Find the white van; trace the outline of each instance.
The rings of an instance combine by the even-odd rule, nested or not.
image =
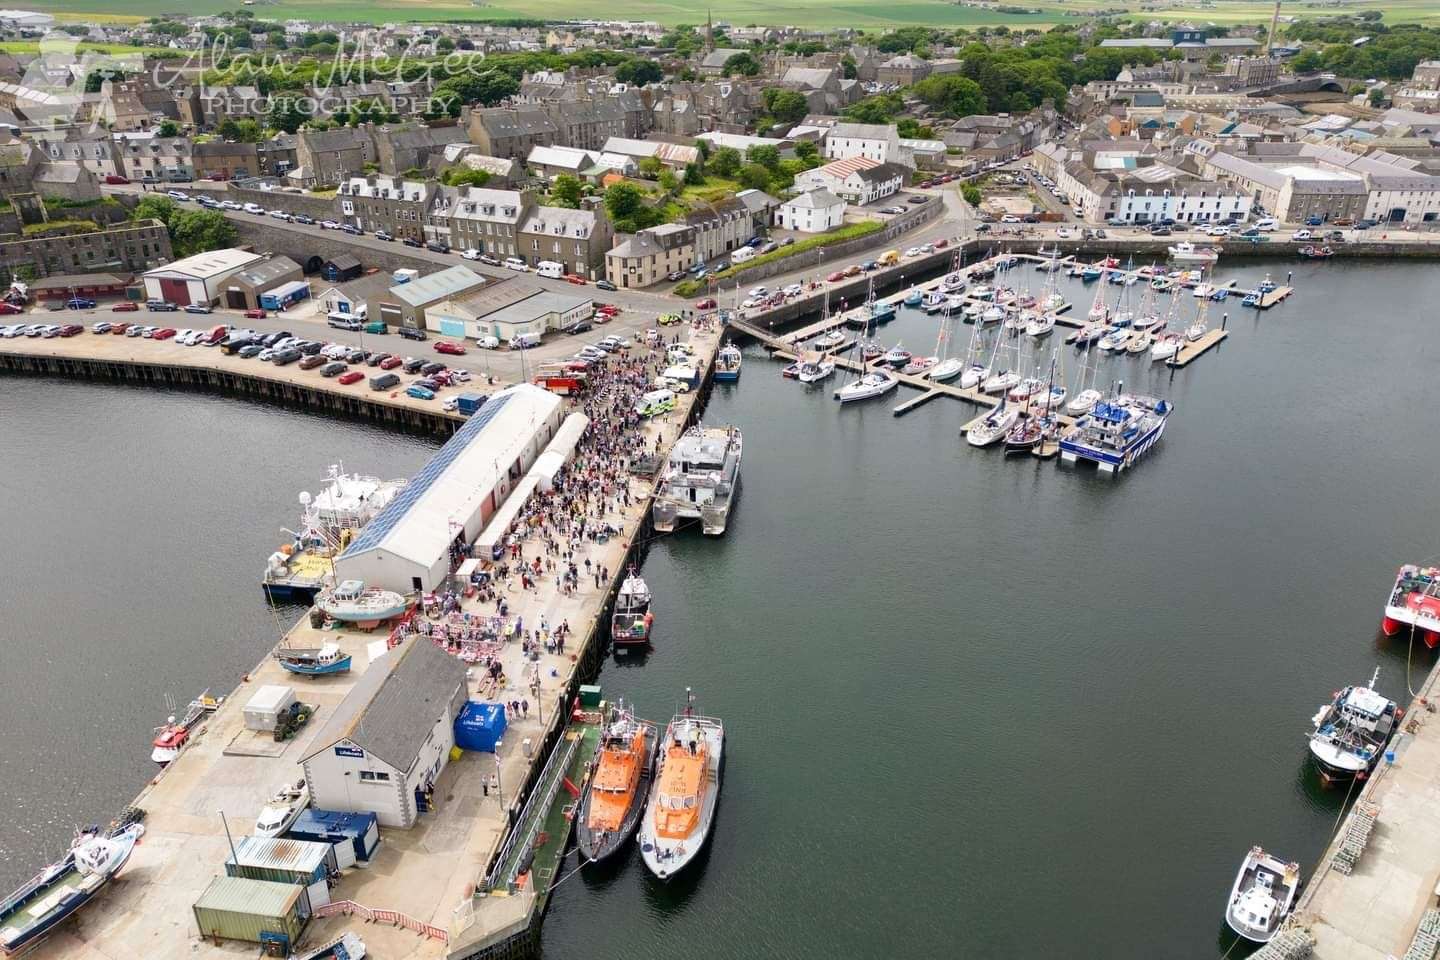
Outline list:
[[[359,315],[336,312],[328,312],[327,317],[327,322],[330,327],[352,331],[359,331],[363,325],[363,320]]]
[[[553,261],[541,261],[536,265],[535,272],[538,276],[547,278],[558,279],[562,277],[564,273],[564,269],[563,264]]]
[[[265,215],[266,211],[263,207],[256,203],[248,202],[242,206],[243,211],[250,214],[259,215]]]
[[[1267,217],[1261,219],[1254,224],[1255,228],[1261,231],[1272,232],[1279,230],[1279,221],[1272,217]]]
[[[675,407],[675,394],[669,389],[660,389],[648,392],[642,395],[636,403],[635,408],[636,412],[642,416],[652,417],[672,411]]]
[[[511,350],[524,349],[532,349],[541,345],[542,339],[541,334],[532,332],[519,334],[512,338],[509,345]]]
[[[508,257],[504,262],[504,266],[508,269],[514,270],[520,272],[527,272],[528,268],[524,261],[517,257]]]

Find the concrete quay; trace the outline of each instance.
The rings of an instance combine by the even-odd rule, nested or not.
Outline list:
[[[515,577],[504,593],[511,616],[536,625],[542,614],[552,625],[568,620],[573,632],[565,652],[525,659],[518,640],[495,645],[505,681],[498,689],[480,669],[466,680],[471,700],[530,700],[529,714],[511,720],[498,755],[464,753],[442,771],[434,791],[434,809],[409,830],[381,828],[381,844],[368,865],[347,870],[331,891],[332,903],[308,927],[300,946],[321,944],[348,930],[361,933],[371,956],[388,960],[465,960],[525,955],[535,944],[546,898],[530,887],[502,897],[476,894],[549,750],[564,726],[570,699],[579,680],[595,674],[607,637],[605,616],[632,551],[644,547],[655,478],[617,475],[616,482],[629,484],[633,504],[605,516],[621,533],[580,547],[575,558],[611,570],[608,584],[582,578],[575,594],[564,596],[550,575],[526,592]],[[302,775],[297,761],[308,752],[309,742],[387,644],[387,630],[315,629],[307,616],[287,633],[280,645],[314,648],[332,640],[354,659],[350,674],[298,678],[267,656],[192,735],[190,744],[131,801],[146,812],[147,831],[123,874],[90,905],[43,940],[30,956],[36,960],[113,960],[133,957],[220,960],[257,955],[254,943],[205,940],[196,928],[191,906],[213,877],[222,875],[229,850],[221,811],[233,836],[247,835],[267,798]],[[317,708],[308,726],[284,744],[245,729],[242,708],[259,686],[272,683],[293,686],[300,700]],[[705,369],[706,387],[679,395],[674,413],[643,426],[648,446],[659,439],[662,454],[703,408],[721,331],[713,329],[690,336]],[[112,338],[88,335],[44,342],[44,347],[78,359]],[[493,616],[495,607],[469,598],[460,608],[473,616]],[[2,355],[15,358],[14,341],[0,341]],[[431,643],[431,638],[413,633],[399,643]],[[202,352],[206,361],[230,360]]]
[[[1440,669],[1438,665],[1421,684],[1391,745],[1396,761],[1382,760],[1337,828],[1335,837],[1311,875],[1287,927],[1304,933],[1313,943],[1312,956],[1320,960],[1382,960],[1436,955],[1433,942],[1425,953],[1426,935],[1419,929],[1428,912],[1436,908],[1440,877],[1440,818],[1436,801],[1440,794],[1440,718],[1435,714],[1434,699],[1440,692]],[[1373,817],[1373,825],[1363,843],[1360,838]],[[1413,941],[1420,952],[1409,953]]]

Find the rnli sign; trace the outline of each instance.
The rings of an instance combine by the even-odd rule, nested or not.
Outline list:
[[[333,748],[335,755],[343,757],[360,758],[364,758],[365,754],[363,750],[359,748],[351,746],[338,745]]]

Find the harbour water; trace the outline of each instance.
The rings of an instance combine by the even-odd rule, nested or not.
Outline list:
[[[1331,691],[1381,668],[1381,691],[1404,700],[1407,649],[1375,639],[1381,603],[1399,562],[1432,559],[1439,543],[1427,488],[1440,462],[1424,413],[1440,343],[1431,323],[1440,280],[1427,265],[1295,265],[1296,297],[1263,315],[1228,302],[1230,340],[1175,376],[1146,357],[1106,361],[1130,390],[1166,396],[1177,406],[1162,444],[1119,479],[968,447],[957,432],[975,409],[943,397],[898,420],[889,411],[909,393],[842,409],[829,397],[839,378],[812,390],[779,378],[779,365],[749,349],[739,385],[717,387],[706,420],[741,424],[746,442],[743,489],[724,540],[685,535],[656,542],[643,571],[657,597],[654,653],[607,662],[600,683],[662,723],[692,685],[702,708],[728,722],[727,767],[715,842],[694,872],[661,886],[633,858],[614,869],[582,872],[558,888],[544,930],[545,957],[669,957],[683,943],[709,957],[887,956],[900,941],[912,956],[1207,957],[1231,946],[1220,913],[1239,858],[1256,842],[1309,866],[1322,851],[1344,797],[1321,789],[1305,758],[1306,721]],[[64,844],[72,824],[110,814],[149,774],[148,729],[163,718],[163,692],[184,700],[208,684],[223,692],[272,644],[276,627],[254,580],[295,500],[335,460],[386,476],[406,474],[426,458],[428,442],[227,400],[59,382],[1,380],[0,487],[12,508],[0,573],[8,693],[0,709],[0,768],[14,811],[0,827],[0,875],[13,885]],[[911,312],[881,330],[882,341],[929,353],[937,321]],[[1061,287],[1083,315],[1095,289],[1067,279]],[[1268,265],[1246,263],[1219,276],[1258,280]],[[1416,677],[1434,659],[1418,651]]]

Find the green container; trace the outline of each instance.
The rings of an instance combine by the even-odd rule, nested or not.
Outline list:
[[[579,695],[581,706],[590,709],[594,709],[599,707],[602,695],[602,691],[600,685],[581,685],[579,688]]]
[[[192,908],[201,937],[261,942],[278,934],[287,938],[290,946],[297,942],[306,923],[300,914],[302,905],[308,902],[303,886],[227,876],[221,876],[214,879]]]

